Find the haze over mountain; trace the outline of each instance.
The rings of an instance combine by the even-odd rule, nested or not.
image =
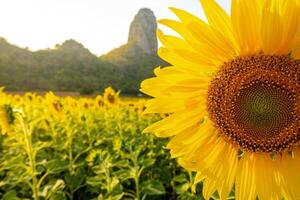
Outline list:
[[[155,16],[150,9],[142,8],[136,15],[130,26],[128,41],[127,43],[113,50],[102,56],[98,57],[93,54],[80,43],[71,39],[57,45],[52,49],[41,50],[33,52],[8,43],[4,38],[0,39],[0,85],[5,86],[7,90],[30,91],[44,91],[48,90],[61,91],[76,91],[84,93],[91,93],[95,91],[99,91],[108,86],[112,86],[118,89],[121,89],[123,93],[134,94],[138,92],[139,85],[142,80],[153,75],[153,70],[157,65],[166,65],[156,54],[157,47],[156,32],[157,25]]]

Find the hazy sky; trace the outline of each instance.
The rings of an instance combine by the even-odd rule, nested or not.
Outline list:
[[[140,8],[146,7],[152,9],[158,19],[163,18],[174,18],[174,16],[168,8],[171,6],[184,9],[198,16],[203,17],[203,13],[200,6],[199,0],[0,0],[0,35],[12,43],[24,47],[28,47],[32,50],[44,48],[50,48],[58,43],[62,43],[64,40],[72,38],[80,42],[93,53],[99,55],[119,46],[127,41],[129,26],[134,16]],[[230,0],[216,0],[229,12]]]

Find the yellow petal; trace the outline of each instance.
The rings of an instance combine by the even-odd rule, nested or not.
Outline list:
[[[168,27],[172,29],[176,32],[186,41],[187,41],[190,46],[201,55],[202,55],[212,62],[213,62],[215,66],[218,66],[223,63],[223,60],[218,60],[215,55],[215,52],[209,51],[203,45],[198,42],[186,27],[186,25],[181,22],[176,21],[167,19],[162,19],[158,21],[159,23]]]
[[[215,32],[212,30],[208,28],[206,24],[202,24],[196,23],[192,23],[188,24],[187,27],[192,34],[197,38],[200,44],[200,48],[203,48],[210,52],[212,52],[215,54],[215,58],[220,61],[225,62],[236,57],[236,53],[233,46],[232,45],[228,39],[222,36],[219,32]]]
[[[162,96],[166,96],[164,93],[165,89],[177,83],[177,82],[191,79],[195,79],[195,75],[190,73],[185,73],[181,69],[174,67],[167,67],[160,69],[161,68],[156,68],[154,72],[157,76],[158,77],[151,78],[144,80],[141,84],[141,91],[151,96],[155,97]],[[199,81],[203,79],[205,80],[203,81],[207,81],[207,77],[206,76],[197,74],[197,76],[196,76]]]
[[[176,113],[169,116],[165,118],[160,121],[153,124],[144,130],[144,132],[150,132],[154,131],[157,136],[163,137],[167,137],[175,135],[185,129],[193,126],[199,124],[202,118],[203,118],[204,108],[202,109],[198,109],[198,108],[192,111],[186,111]]]
[[[184,49],[192,51],[191,49],[192,47],[184,40],[178,37],[163,34],[163,32],[162,31],[158,29],[157,32],[157,36],[160,41],[163,45],[172,49]]]
[[[176,135],[172,138],[167,146],[167,148],[176,148],[176,144],[178,146],[186,146],[190,149],[192,149],[192,147],[194,144],[199,145],[201,145],[204,140],[207,141],[209,141],[205,139],[210,138],[213,132],[213,129],[210,123],[206,122],[201,122],[203,123],[199,123],[194,129],[193,127],[185,132],[183,131]]]
[[[282,45],[278,52],[276,53],[280,53],[284,54],[289,53],[295,45],[296,40],[297,36],[297,30],[298,32],[300,27],[299,25],[300,13],[300,9],[298,3],[294,0],[290,0],[288,1],[282,0],[282,7],[281,5],[282,12],[282,16],[280,16],[284,19],[282,20],[283,26],[283,38]]]
[[[300,168],[300,153],[298,149],[294,153],[294,157],[292,157],[287,153],[283,154],[282,158],[280,161],[280,172],[282,176],[281,179],[280,179],[284,195],[286,200],[300,199],[300,193],[299,189],[300,181],[300,172],[299,174]]]
[[[219,177],[218,175],[214,174],[214,170],[218,170],[217,169],[221,164],[222,163],[218,160],[222,160],[223,157],[224,159],[223,153],[223,149],[226,144],[223,140],[223,139],[218,138],[216,133],[214,132],[214,128],[208,128],[206,131],[200,132],[203,133],[198,135],[199,139],[195,137],[194,138],[194,144],[190,143],[188,148],[190,153],[185,156],[182,161],[182,165],[185,167],[185,166],[189,166],[194,167],[195,170],[206,174],[208,177],[215,178]],[[202,131],[200,127],[199,132]],[[204,133],[207,132],[210,131],[210,133]]]
[[[236,187],[235,193],[236,197],[237,200],[246,200],[244,199],[250,200],[254,200],[256,199],[256,195],[255,188],[256,187],[255,182],[254,174],[255,166],[254,155],[250,153],[244,153],[244,154],[239,162],[238,167],[238,172],[237,174],[235,187]]]
[[[169,20],[159,21],[173,29],[183,36],[184,39],[195,49],[201,54],[213,61],[217,63],[221,63],[228,60],[228,59],[233,58],[236,53],[235,52],[234,46],[228,38],[212,27],[205,23],[200,19],[191,14],[179,9],[171,8],[171,9],[178,17],[181,20],[182,24],[175,23]]]
[[[197,145],[193,144],[189,144],[188,149],[180,160],[179,163],[183,166],[191,170],[195,170],[201,175],[202,173],[201,180],[205,174],[206,179],[204,185],[206,188],[204,194],[207,199],[212,195],[212,193],[218,190],[221,199],[226,199],[232,189],[235,179],[237,171],[238,160],[237,153],[237,149],[220,138],[215,137],[212,133],[210,137],[202,136],[201,140],[197,138],[193,138],[194,143],[198,143]],[[179,140],[177,140],[177,145],[182,142]],[[206,132],[201,132],[201,127],[199,133],[203,134]],[[201,141],[200,145],[198,141]],[[181,148],[182,146],[178,147]]]
[[[231,17],[234,35],[239,45],[241,55],[257,53],[262,48],[260,31],[261,25],[261,16],[263,4],[264,0],[232,0],[231,9]]]
[[[196,143],[190,143],[192,144],[188,145],[182,142],[184,138],[199,138],[199,140],[203,140],[204,137],[206,137],[200,134],[204,134],[203,127],[202,129],[201,125],[195,125],[193,126],[188,128],[180,132],[175,136],[171,139],[166,148],[169,149],[170,149],[171,158],[184,157],[195,144]],[[181,138],[181,140],[178,139]]]
[[[178,21],[167,19],[161,19],[157,22],[163,25],[168,27],[176,32],[186,41],[193,47],[195,47],[191,44],[195,41],[194,38],[189,31],[185,28],[184,24]]]
[[[230,193],[233,187],[235,180],[237,171],[238,161],[238,149],[234,147],[228,144],[224,146],[224,157],[223,161],[218,162],[222,163],[220,168],[221,170],[220,176],[218,179],[218,189],[219,195],[221,200],[226,199]]]
[[[214,179],[206,178],[204,182],[203,180],[203,195],[206,200],[209,200],[210,198],[214,193],[215,192],[217,191],[217,187],[216,182]]]
[[[300,26],[298,22],[297,30],[295,38],[295,42],[294,42],[292,50],[291,49],[292,57],[295,59],[300,59]],[[300,1],[298,0],[296,1],[297,5],[298,10],[299,9],[300,3]],[[298,12],[299,14],[299,11]]]
[[[268,54],[273,54],[279,49],[282,38],[283,40],[282,29],[283,29],[280,14],[280,5],[279,1],[266,1],[263,9],[262,24],[262,33],[263,51]]]
[[[180,98],[176,96],[174,97],[158,97],[154,99],[148,100],[146,104],[146,108],[144,112],[145,114],[154,113],[173,113],[177,111],[181,111],[185,109],[185,105],[186,97],[182,97]]]
[[[288,54],[292,49],[294,45],[296,38],[296,34],[298,29],[299,19],[299,8],[296,1],[294,0],[287,1],[283,0],[279,0],[275,1],[266,1],[264,5],[263,11],[262,22],[262,33],[263,51],[268,54]]]
[[[185,102],[187,106],[193,104],[194,99],[197,98],[196,102],[203,101],[204,98],[206,98],[207,91],[211,79],[206,74],[194,73],[187,73],[176,67],[167,67],[162,69],[157,69],[155,70],[158,75],[157,77],[147,79],[142,82],[140,91],[141,91],[150,96],[155,97],[163,98],[163,97],[167,98],[173,96],[173,98],[183,99],[191,99]]]
[[[158,55],[163,59],[174,66],[176,66],[179,68],[185,69],[193,73],[199,73],[200,75],[204,73],[212,73],[214,68],[213,69],[213,65],[206,63],[206,60],[200,56],[198,57],[194,55],[190,52],[186,52],[178,50],[171,50],[167,48],[161,46],[158,50]]]
[[[208,178],[213,179],[215,182],[220,198],[221,199],[227,199],[227,198],[233,187],[237,171],[238,160],[237,153],[237,148],[232,146],[233,145],[228,144],[220,139],[217,143],[216,141],[215,144],[210,150],[209,148],[209,153],[203,152],[205,158],[200,158],[202,161],[199,165],[197,169],[202,173],[206,174]],[[204,149],[206,144],[203,144]]]
[[[196,85],[189,85],[183,86],[185,85],[180,85],[180,83],[176,84],[175,85],[168,88],[166,88],[165,93],[168,94],[184,95],[197,96],[201,95],[201,96],[205,95],[206,97],[208,86],[209,88],[209,83],[204,83]]]
[[[192,187],[192,192],[195,193],[196,191],[196,187],[197,183],[201,182],[202,181],[206,178],[206,175],[202,174],[204,173],[198,172],[197,172],[195,177],[194,180]]]
[[[201,0],[202,6],[209,23],[211,26],[230,40],[236,50],[236,52],[238,52],[237,45],[234,37],[230,18],[226,12],[213,0]]]
[[[259,200],[271,200],[269,199],[280,200],[281,198],[281,190],[279,180],[279,172],[277,168],[277,162],[271,159],[270,155],[268,154],[255,154],[255,169],[254,173],[256,177],[255,179],[255,183],[258,196]]]
[[[215,157],[221,153],[220,149],[214,148],[217,146],[218,140],[217,140],[214,128],[208,120],[207,122],[203,123],[199,127],[198,131],[188,137],[183,137],[188,135],[180,134],[173,138],[168,145],[171,149],[171,154],[175,149],[182,150],[189,153],[181,157],[178,161],[180,165],[187,169],[194,171],[200,171],[206,174],[204,169],[207,169],[207,165],[204,166],[204,158],[208,159],[210,156]],[[200,147],[204,151],[200,154],[195,154]]]
[[[177,66],[182,67],[193,70],[196,70],[200,68],[207,67],[211,71],[214,66],[213,62],[212,62],[201,54],[200,54],[193,50],[193,48],[184,40],[180,38],[173,36],[168,35],[164,35],[162,31],[158,30],[157,33],[158,38],[165,48],[173,52],[180,57],[187,60],[191,60],[191,62],[195,62],[198,66],[195,67],[194,65],[190,67],[185,65],[181,66],[177,64]],[[176,65],[176,62],[171,64]],[[206,69],[202,69],[200,70],[204,70]]]
[[[292,57],[297,60],[299,60],[300,58],[300,37],[298,38],[297,39],[294,46],[292,50]]]

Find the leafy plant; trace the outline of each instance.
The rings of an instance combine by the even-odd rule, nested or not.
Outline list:
[[[150,134],[145,134],[141,131],[151,123],[159,120],[161,116],[155,115],[142,115],[145,100],[125,101],[120,100],[112,102],[102,101],[103,97],[89,98],[76,98],[67,97],[61,98],[49,93],[43,97],[28,93],[22,97],[7,95],[2,92],[0,96],[4,103],[11,106],[10,116],[14,123],[4,123],[8,113],[0,118],[0,126],[2,134],[6,130],[11,130],[4,134],[0,135],[0,146],[1,150],[0,165],[0,198],[12,200],[23,199],[46,200],[71,200],[75,199],[114,200],[124,199],[145,200],[167,199],[200,200],[201,184],[196,189],[196,194],[192,193],[193,180],[194,174],[186,171],[179,167],[174,160],[170,158],[168,151],[164,148],[167,142],[164,138],[159,139]]]

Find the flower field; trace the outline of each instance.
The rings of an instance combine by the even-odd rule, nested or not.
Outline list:
[[[192,193],[193,179],[194,174],[186,171],[178,166],[175,160],[170,158],[168,150],[164,148],[166,144],[166,140],[141,131],[150,124],[165,116],[155,115],[142,115],[144,107],[145,100],[129,100],[123,101],[113,89],[107,88],[103,95],[92,98],[85,98],[59,97],[50,92],[43,96],[28,93],[23,96],[0,93],[1,108],[0,115],[0,125],[1,129],[0,144],[1,151],[0,162],[0,198],[6,200],[29,199],[39,200],[90,199],[105,200],[132,199],[203,199],[201,195],[201,184],[197,184],[196,193]]]

